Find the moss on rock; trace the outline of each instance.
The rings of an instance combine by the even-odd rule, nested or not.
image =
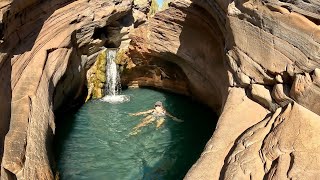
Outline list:
[[[106,81],[106,75],[105,77],[106,71],[106,50],[104,50],[100,52],[96,59],[96,61],[92,67],[87,71],[87,80],[88,94],[86,100],[87,102],[90,98],[95,99],[102,98],[103,96],[104,89],[104,85]]]

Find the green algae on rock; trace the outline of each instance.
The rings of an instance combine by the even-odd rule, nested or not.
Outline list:
[[[87,82],[88,94],[86,100],[87,102],[90,98],[94,99],[98,99],[103,97],[104,95],[104,86],[105,88],[107,69],[106,71],[107,59],[108,49],[106,49],[101,51],[98,55],[96,59],[96,61],[92,66],[87,72],[86,76],[87,78]],[[134,67],[134,65],[131,60],[126,54],[127,50],[125,49],[121,49],[117,51],[116,55],[115,60],[114,60],[116,64],[121,66],[125,66],[125,68],[130,68]]]
[[[88,94],[86,100],[87,101],[91,98],[95,99],[102,98],[103,96],[103,88],[106,81],[106,75],[105,77],[106,70],[105,65],[106,67],[106,54],[107,50],[104,50],[100,52],[96,59],[96,61],[92,67],[87,71],[87,76],[86,74],[87,80]]]

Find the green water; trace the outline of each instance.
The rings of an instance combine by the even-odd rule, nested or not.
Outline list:
[[[73,179],[78,180],[84,179],[97,180],[138,180],[142,179],[173,180],[182,179],[189,169],[200,155],[207,141],[211,136],[213,132],[217,117],[208,108],[196,103],[185,97],[148,89],[130,89],[122,92],[121,94],[130,95],[131,101],[120,104],[111,104],[97,100],[86,103],[78,110],[74,113],[67,114],[62,118],[58,118],[58,122],[57,135],[55,141],[57,166],[62,180],[69,180]],[[151,109],[154,103],[159,100],[162,101],[167,111],[185,121],[181,123],[177,122],[167,117],[165,123],[160,129],[156,129],[155,123],[143,128],[139,134],[134,136],[129,135],[133,127],[138,124],[143,116],[129,116],[128,113],[136,112]]]

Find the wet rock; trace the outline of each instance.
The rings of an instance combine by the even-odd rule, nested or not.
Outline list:
[[[106,50],[102,50],[98,55],[94,64],[90,68],[87,72],[86,77],[87,81],[88,93],[86,100],[87,102],[90,98],[97,99],[102,98],[104,94],[104,85],[106,81]]]

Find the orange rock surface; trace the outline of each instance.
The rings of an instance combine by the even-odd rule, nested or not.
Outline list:
[[[9,0],[0,2],[0,143],[1,179],[54,179],[52,148],[52,138],[55,132],[54,112],[77,101],[83,104],[86,86],[86,72],[94,63],[98,52],[104,47],[119,47],[125,49],[126,62],[121,62],[123,67],[122,80],[123,85],[148,86],[160,88],[194,97],[214,109],[220,117],[215,131],[198,161],[194,164],[185,177],[187,180],[242,179],[318,179],[320,171],[320,136],[320,109],[318,105],[320,100],[319,80],[320,56],[320,4],[318,0],[294,0],[290,1],[268,0],[203,0],[199,1],[177,0],[169,3],[169,7],[151,17],[147,17],[149,1],[59,0],[52,1],[26,0]]]

